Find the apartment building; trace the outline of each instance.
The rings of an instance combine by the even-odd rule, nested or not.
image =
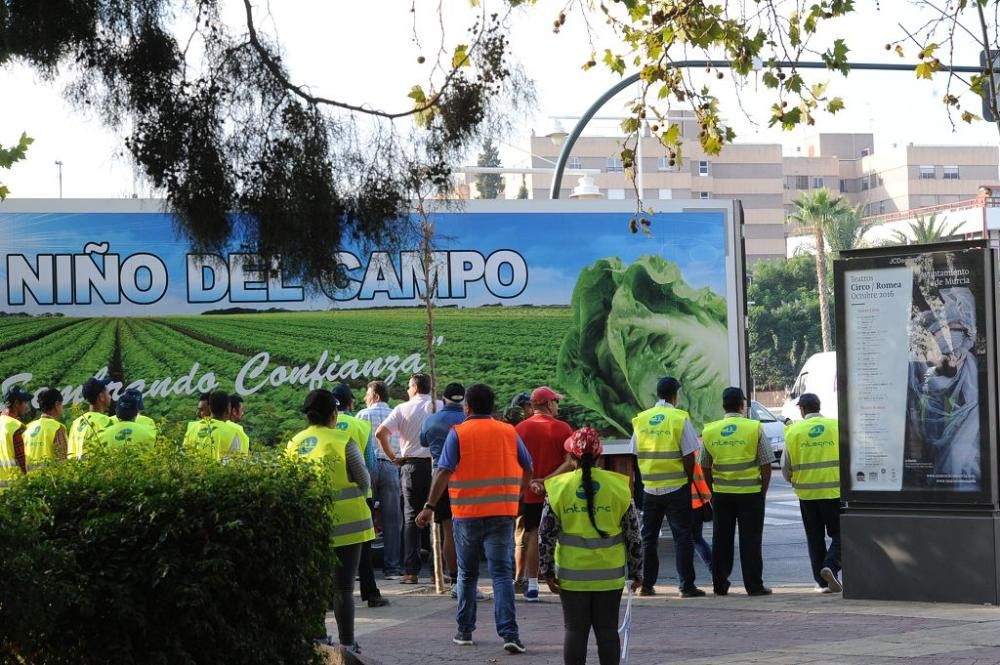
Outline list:
[[[786,256],[786,236],[794,230],[784,220],[795,209],[794,202],[803,192],[824,188],[846,197],[853,205],[863,205],[866,217],[974,198],[979,185],[999,183],[1000,152],[996,146],[895,146],[876,154],[873,134],[821,134],[793,155],[785,156],[781,144],[730,144],[717,157],[704,154],[697,140],[698,125],[690,114],[680,114],[675,121],[682,127],[684,161],[673,166],[658,140],[650,135],[642,139],[640,166],[644,201],[655,207],[655,200],[677,198],[714,199],[741,199],[745,214],[746,251],[749,261]],[[608,199],[636,199],[636,187],[625,173],[620,157],[623,137],[584,137],[576,142],[567,168],[599,170],[593,180]],[[562,148],[545,136],[531,136],[532,167],[551,168]],[[534,173],[528,178],[532,198],[549,198],[551,175]],[[560,197],[570,197],[578,176],[568,175],[563,178]]]

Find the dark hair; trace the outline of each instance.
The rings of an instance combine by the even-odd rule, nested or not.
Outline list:
[[[739,395],[726,395],[723,400],[723,409],[729,413],[735,413],[740,411],[744,404],[744,400]]]
[[[593,527],[597,532],[601,538],[607,538],[607,533],[602,530],[597,526],[594,511],[594,496],[595,492],[593,484],[591,472],[594,462],[594,456],[590,453],[585,453],[580,459],[580,463],[582,471],[582,483],[586,500],[588,516]]]
[[[819,397],[812,393],[804,393],[798,399],[797,404],[805,414],[815,413],[819,413],[821,409],[821,402]]]
[[[203,402],[201,401],[208,402],[210,399],[210,393],[208,392],[202,392],[204,393],[200,393],[198,402]]]
[[[329,391],[324,389],[315,389],[309,393],[305,401],[303,409],[308,421],[312,425],[327,426],[332,418],[336,415],[338,402],[334,395]]]
[[[229,394],[223,391],[217,391],[210,394],[209,399],[209,406],[212,417],[218,417],[227,415],[230,409],[230,398]]]
[[[492,388],[485,384],[478,383],[470,386],[466,389],[465,399],[466,403],[473,414],[480,415],[492,415],[495,404],[495,394]]]
[[[236,394],[230,394],[230,409],[233,410],[238,409],[242,405],[244,401],[242,397]]]
[[[680,387],[679,381],[675,378],[670,376],[662,377],[657,383],[656,390],[657,398],[669,401],[676,397]]]
[[[41,411],[46,412],[51,411],[59,403],[63,401],[63,396],[59,390],[53,388],[49,388],[38,393],[38,404]]]
[[[411,380],[414,384],[418,393],[423,394],[428,394],[431,390],[431,377],[427,374],[421,373],[412,374]]]
[[[387,385],[384,381],[376,380],[367,384],[367,387],[384,402],[388,402],[389,396]]]

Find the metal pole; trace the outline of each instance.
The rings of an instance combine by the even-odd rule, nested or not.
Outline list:
[[[586,110],[565,140],[557,160],[550,190],[550,199],[559,199],[562,180],[567,162],[574,145],[589,122],[606,103],[623,91],[640,80],[640,73],[634,73],[622,79],[603,94]],[[896,63],[851,63],[849,69],[864,71],[903,71],[912,72],[917,65]],[[676,69],[705,67],[730,68],[731,64],[727,61],[699,60],[685,60],[671,63],[671,67]],[[825,62],[806,62],[776,61],[774,65],[784,68],[807,69],[829,69]],[[940,71],[960,73],[981,73],[985,69],[980,66],[942,66]]]
[[[63,197],[63,179],[62,172],[63,162],[60,160],[56,160],[55,165],[57,166],[58,176],[58,184],[59,198],[62,199]]]

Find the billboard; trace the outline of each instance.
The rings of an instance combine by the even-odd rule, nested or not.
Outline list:
[[[687,406],[699,422],[717,415],[721,388],[743,382],[742,254],[736,210],[731,202],[670,202],[671,208],[654,215],[651,237],[627,232],[633,210],[613,202],[495,202],[432,214],[435,232],[430,280],[425,275],[418,241],[394,250],[346,246],[337,257],[348,278],[336,287],[312,289],[271,271],[236,246],[223,255],[195,254],[176,232],[171,217],[152,202],[10,202],[0,205],[0,237],[5,238],[0,275],[0,384],[60,388],[72,402],[80,403],[79,385],[92,374],[114,378],[113,394],[131,386],[144,390],[147,415],[173,423],[193,418],[198,393],[218,389],[239,393],[246,400],[248,433],[260,440],[276,440],[302,426],[298,409],[307,390],[342,381],[358,389],[374,378],[388,381],[394,398],[404,398],[407,375],[427,369],[424,291],[429,281],[435,301],[434,340],[438,381],[489,382],[505,404],[517,393],[546,383],[568,395],[563,413],[573,424],[593,423],[607,433],[626,434],[637,409],[652,404],[655,379],[667,372],[681,377]]]
[[[848,444],[848,456],[841,463],[852,498],[903,501],[979,502],[989,500],[991,483],[990,372],[992,334],[993,264],[991,252],[985,249],[935,246],[926,250],[907,248],[881,251],[881,256],[852,258],[838,265],[838,317],[841,328],[842,395],[847,399],[840,419]]]

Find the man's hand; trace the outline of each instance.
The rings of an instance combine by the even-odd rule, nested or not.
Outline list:
[[[560,593],[560,587],[558,579],[553,576],[551,576],[544,579],[550,591],[554,594],[559,595]]]
[[[534,479],[529,482],[529,487],[531,491],[540,496],[545,494],[545,489],[543,480],[538,479]]]
[[[631,590],[634,592],[640,589],[642,585],[642,580],[640,579],[633,579],[631,583]]]
[[[415,522],[418,527],[423,528],[427,526],[430,522],[433,517],[433,511],[428,508],[424,508],[415,518]]]
[[[394,455],[391,459],[392,463],[398,466],[402,466],[403,464],[403,460],[400,456],[396,456]]]

